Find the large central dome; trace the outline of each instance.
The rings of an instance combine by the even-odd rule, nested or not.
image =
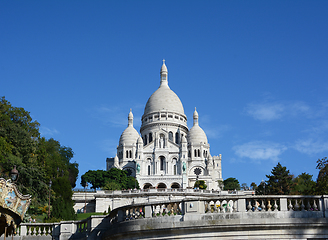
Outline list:
[[[161,85],[151,96],[148,100],[146,106],[145,105],[144,115],[146,115],[150,113],[162,110],[179,113],[183,115],[184,115],[184,109],[182,104],[178,96],[167,86],[165,86]]]
[[[163,63],[161,70],[161,82],[160,86],[151,96],[148,100],[146,106],[145,105],[144,116],[145,116],[151,113],[161,111],[161,110],[178,113],[182,115],[184,115],[184,109],[182,104],[178,96],[169,88],[167,79],[168,73],[167,68],[164,62]]]

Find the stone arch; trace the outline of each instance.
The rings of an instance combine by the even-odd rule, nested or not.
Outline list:
[[[175,137],[175,143],[178,144],[179,144],[179,132],[176,132]]]
[[[165,169],[166,159],[164,156],[160,156],[159,158],[160,162],[159,165],[160,163],[160,170],[163,171]]]
[[[180,184],[175,182],[171,184],[171,188],[174,189],[180,188]]]
[[[167,188],[166,184],[164,183],[158,183],[157,188]]]
[[[150,183],[145,183],[143,187],[144,191],[146,189],[148,189],[152,187],[152,184]]]
[[[147,145],[147,139],[148,141],[147,135],[144,135],[144,145]]]
[[[153,136],[151,131],[149,134],[149,139],[148,140],[150,144],[153,140]]]
[[[173,132],[171,130],[169,133],[169,140],[173,141]]]
[[[176,156],[174,156],[171,158],[172,168],[173,175],[178,175],[178,157]]]

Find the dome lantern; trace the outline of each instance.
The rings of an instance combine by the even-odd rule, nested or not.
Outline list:
[[[187,136],[188,143],[196,144],[200,144],[202,143],[207,144],[208,142],[207,137],[203,129],[199,126],[198,119],[199,117],[195,107],[194,115],[193,113],[194,124],[192,128],[190,130]]]

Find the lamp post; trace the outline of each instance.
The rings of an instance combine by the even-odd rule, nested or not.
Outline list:
[[[50,195],[52,182],[50,179],[49,186],[49,199],[48,212],[48,219],[50,219]]]
[[[84,188],[85,192],[85,200],[84,213],[86,213],[86,188],[88,187],[88,183],[86,183]]]
[[[13,166],[15,167],[11,170],[10,174],[12,182],[16,182],[18,178],[18,174],[19,176],[18,171],[16,168],[16,165]]]

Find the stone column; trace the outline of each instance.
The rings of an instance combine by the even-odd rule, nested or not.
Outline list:
[[[328,218],[328,195],[323,195],[322,198],[322,210],[324,213],[324,217],[327,218]]]
[[[281,197],[280,200],[280,211],[288,211],[287,197]]]
[[[237,212],[246,212],[246,199],[244,195],[243,197],[238,199],[237,202]]]

